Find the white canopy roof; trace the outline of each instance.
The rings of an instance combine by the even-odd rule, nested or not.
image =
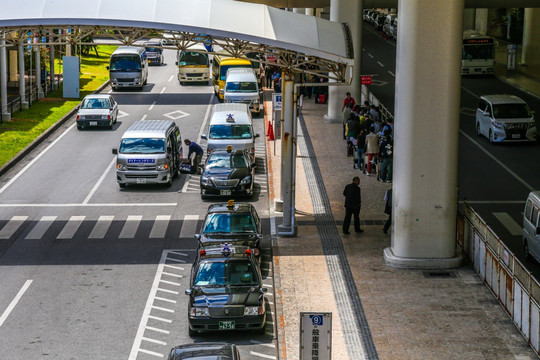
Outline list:
[[[209,35],[221,38],[232,38],[274,47],[316,57],[338,63],[351,65],[352,44],[343,24],[314,17],[281,10],[264,5],[226,0],[49,0],[17,0],[14,4],[13,0],[0,0],[0,30],[57,26],[98,26],[133,27],[186,32]]]

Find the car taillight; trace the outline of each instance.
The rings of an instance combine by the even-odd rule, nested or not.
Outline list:
[[[77,115],[76,118],[76,120],[79,120],[79,115]]]

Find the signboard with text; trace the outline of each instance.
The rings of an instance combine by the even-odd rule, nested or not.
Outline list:
[[[361,84],[364,85],[372,85],[373,81],[373,79],[372,75],[362,75],[361,78]]]
[[[300,315],[300,360],[331,360],[331,345],[332,323],[332,313],[323,313],[301,312]]]

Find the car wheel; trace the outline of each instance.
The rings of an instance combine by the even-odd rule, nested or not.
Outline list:
[[[489,142],[493,144],[494,142],[493,133],[491,129],[489,131]]]
[[[120,188],[126,188],[126,185],[128,184],[124,183],[119,183]]]
[[[476,125],[476,132],[477,136],[481,136],[482,135],[481,132],[480,128],[480,124],[479,121]]]

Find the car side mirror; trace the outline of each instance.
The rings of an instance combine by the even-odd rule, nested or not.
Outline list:
[[[195,238],[196,240],[200,240],[201,236],[201,234],[195,234]]]
[[[261,137],[260,136],[257,132],[255,135],[255,138]]]
[[[202,134],[201,137],[203,139],[208,140],[207,135],[206,134]]]
[[[112,151],[113,154],[117,155],[118,153],[118,149],[117,148],[113,148]]]
[[[191,295],[192,291],[191,289],[186,289],[185,292],[186,295]]]
[[[175,65],[178,65],[178,61],[175,61]]]

